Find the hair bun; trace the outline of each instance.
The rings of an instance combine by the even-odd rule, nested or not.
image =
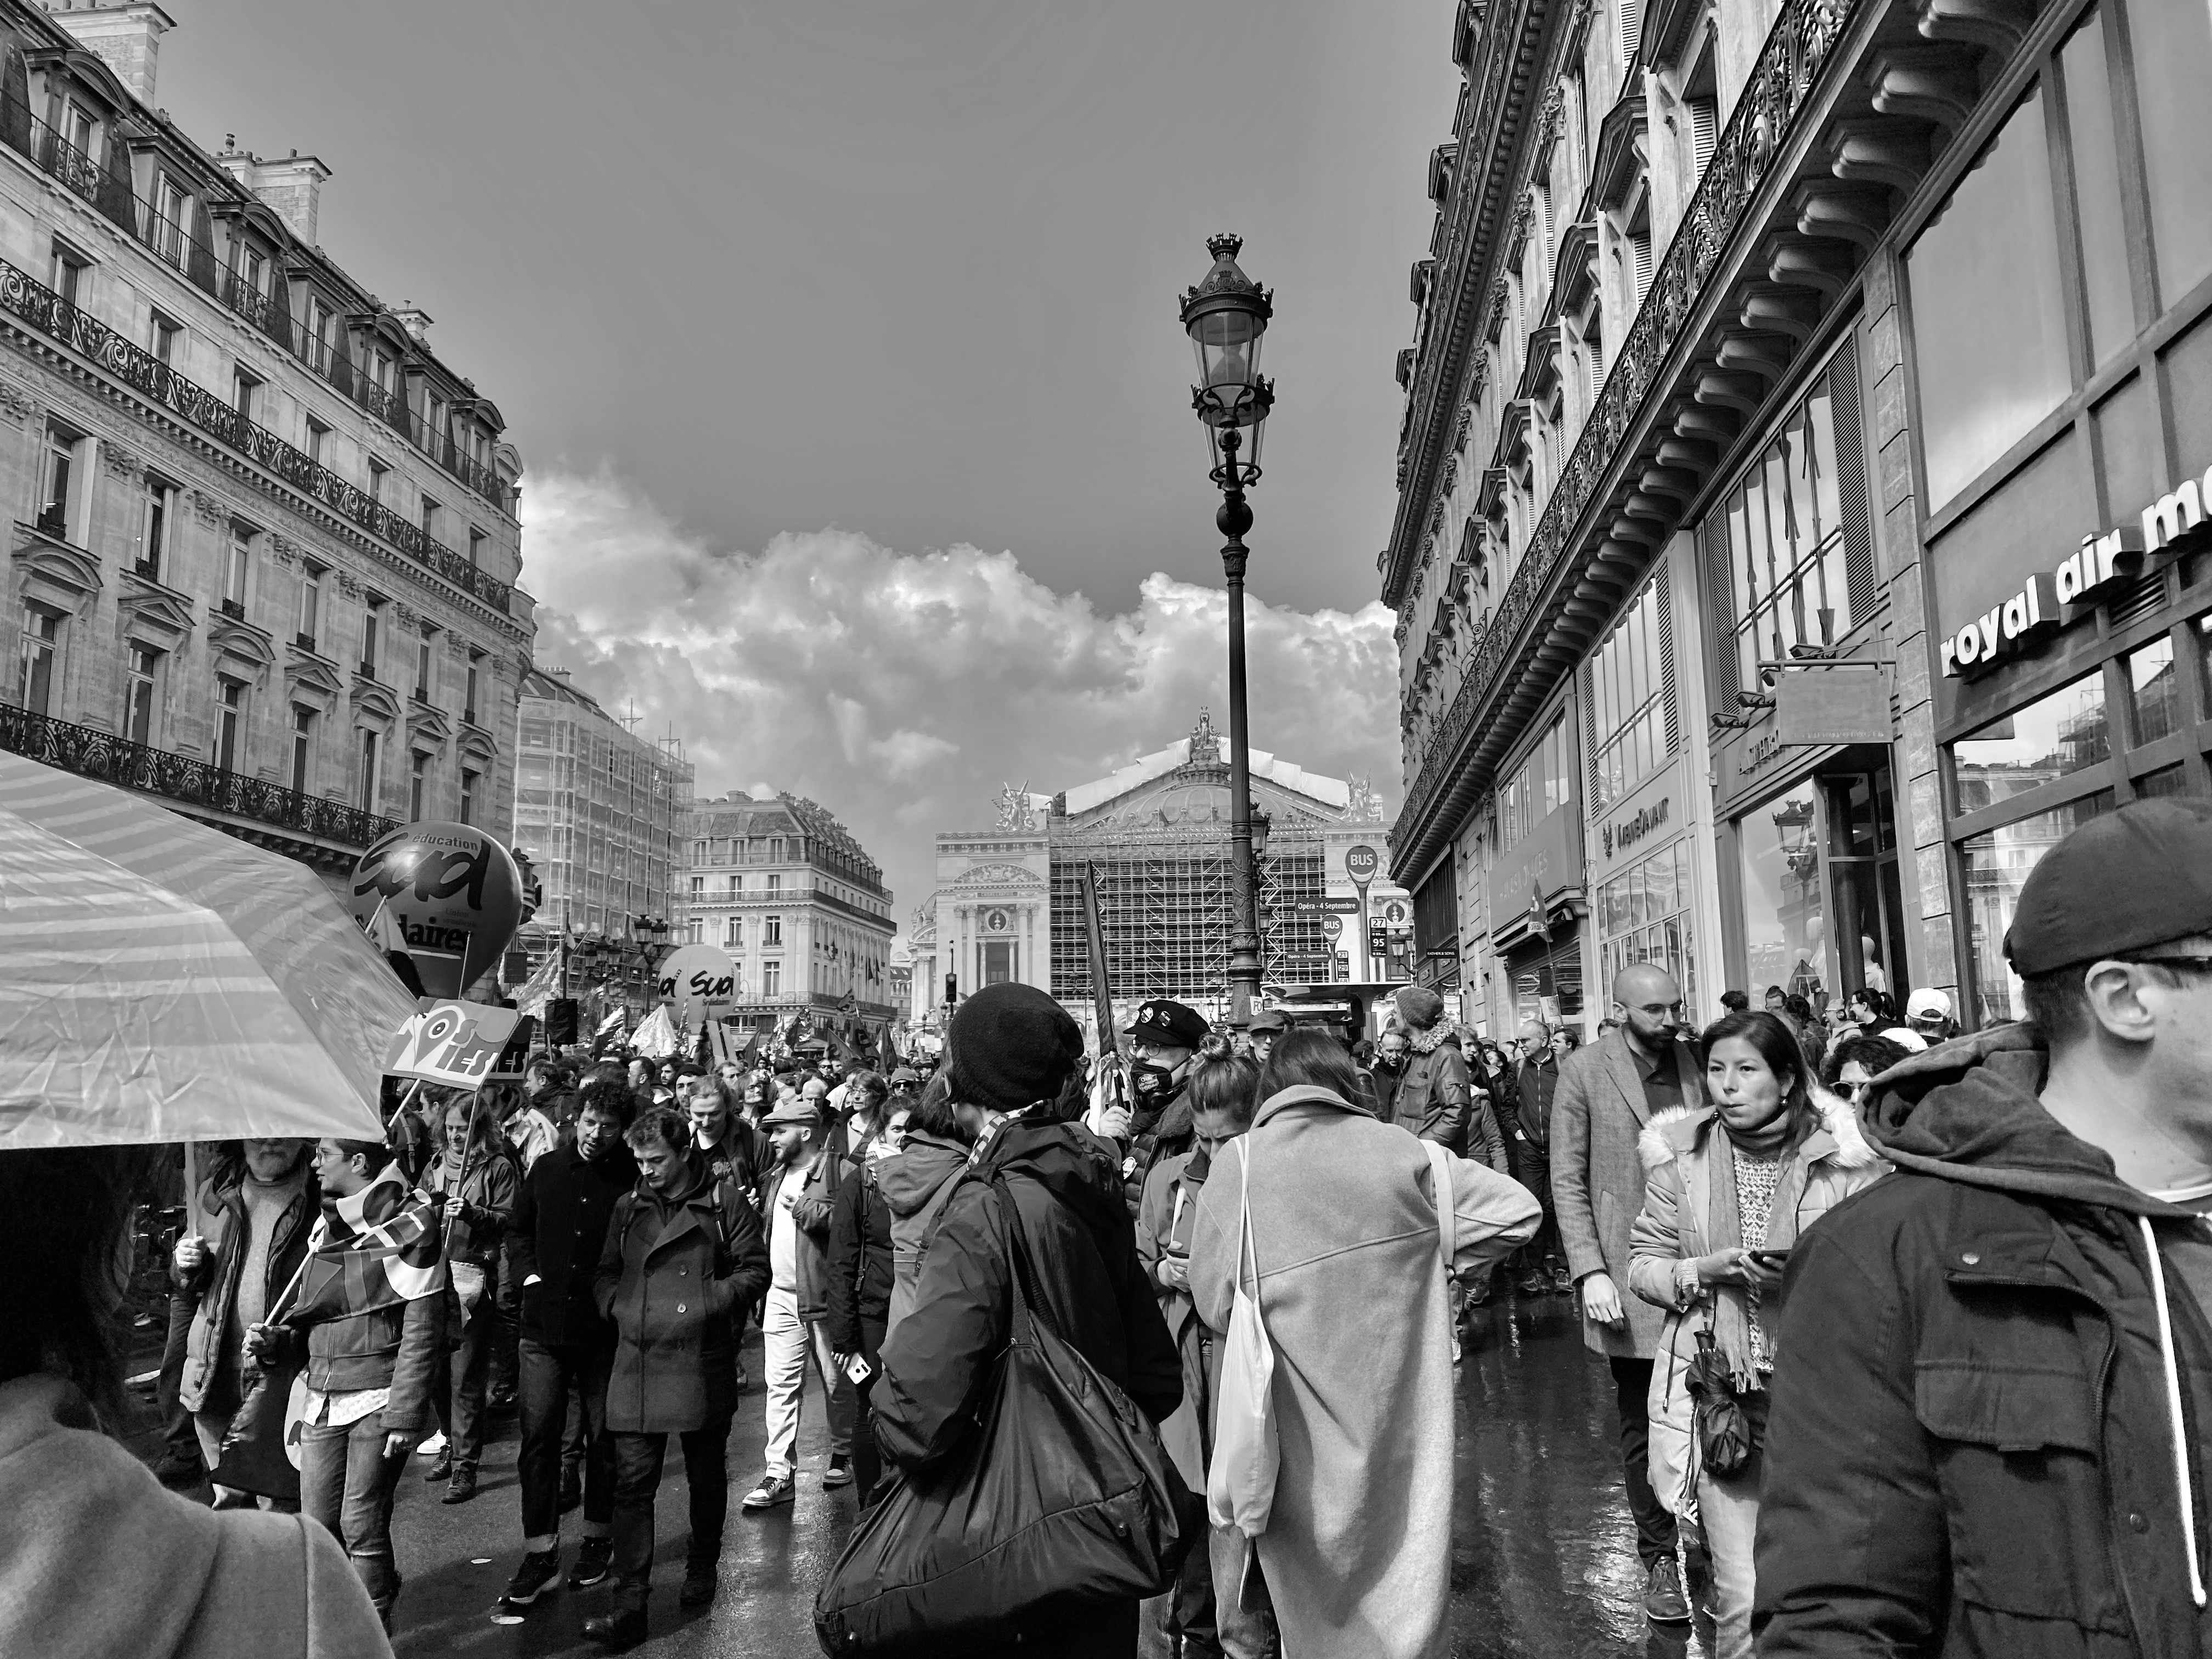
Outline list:
[[[1200,1040],[1196,1050],[1196,1059],[1198,1063],[1212,1063],[1233,1058],[1235,1054],[1234,1046],[1230,1038],[1218,1032],[1210,1032]]]

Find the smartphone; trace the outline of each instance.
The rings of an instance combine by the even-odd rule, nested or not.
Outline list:
[[[847,1376],[856,1388],[866,1382],[872,1371],[872,1367],[864,1356],[855,1353],[848,1358],[846,1366]]]
[[[1790,1249],[1786,1247],[1780,1249],[1758,1248],[1747,1252],[1753,1259],[1762,1266],[1779,1270],[1785,1266],[1790,1255]]]

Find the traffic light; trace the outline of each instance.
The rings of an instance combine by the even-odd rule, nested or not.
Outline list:
[[[948,972],[945,976],[944,988],[945,991],[944,999],[945,1006],[954,1006],[957,1001],[957,973]]]

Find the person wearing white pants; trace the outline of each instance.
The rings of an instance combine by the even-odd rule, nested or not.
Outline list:
[[[788,1097],[764,1120],[777,1160],[762,1183],[761,1206],[769,1233],[771,1279],[763,1315],[767,1441],[766,1471],[761,1481],[741,1502],[745,1511],[758,1511],[793,1501],[795,1487],[794,1458],[807,1370],[811,1365],[820,1379],[825,1402],[836,1401],[837,1376],[823,1324],[802,1316],[810,1277],[820,1279],[820,1249],[795,1209],[825,1152],[826,1128],[818,1101]]]

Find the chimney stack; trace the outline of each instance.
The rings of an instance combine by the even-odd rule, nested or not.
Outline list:
[[[42,0],[52,19],[80,44],[101,58],[143,105],[154,107],[160,36],[176,24],[158,5],[134,0],[103,3],[103,0]]]
[[[392,309],[392,314],[416,343],[427,344],[427,331],[434,319],[424,311],[407,301]]]
[[[331,176],[331,171],[314,156],[301,156],[295,149],[287,158],[266,161],[236,148],[234,135],[226,135],[226,148],[215,159],[240,182],[279,215],[295,234],[310,247],[317,246],[319,185]]]

